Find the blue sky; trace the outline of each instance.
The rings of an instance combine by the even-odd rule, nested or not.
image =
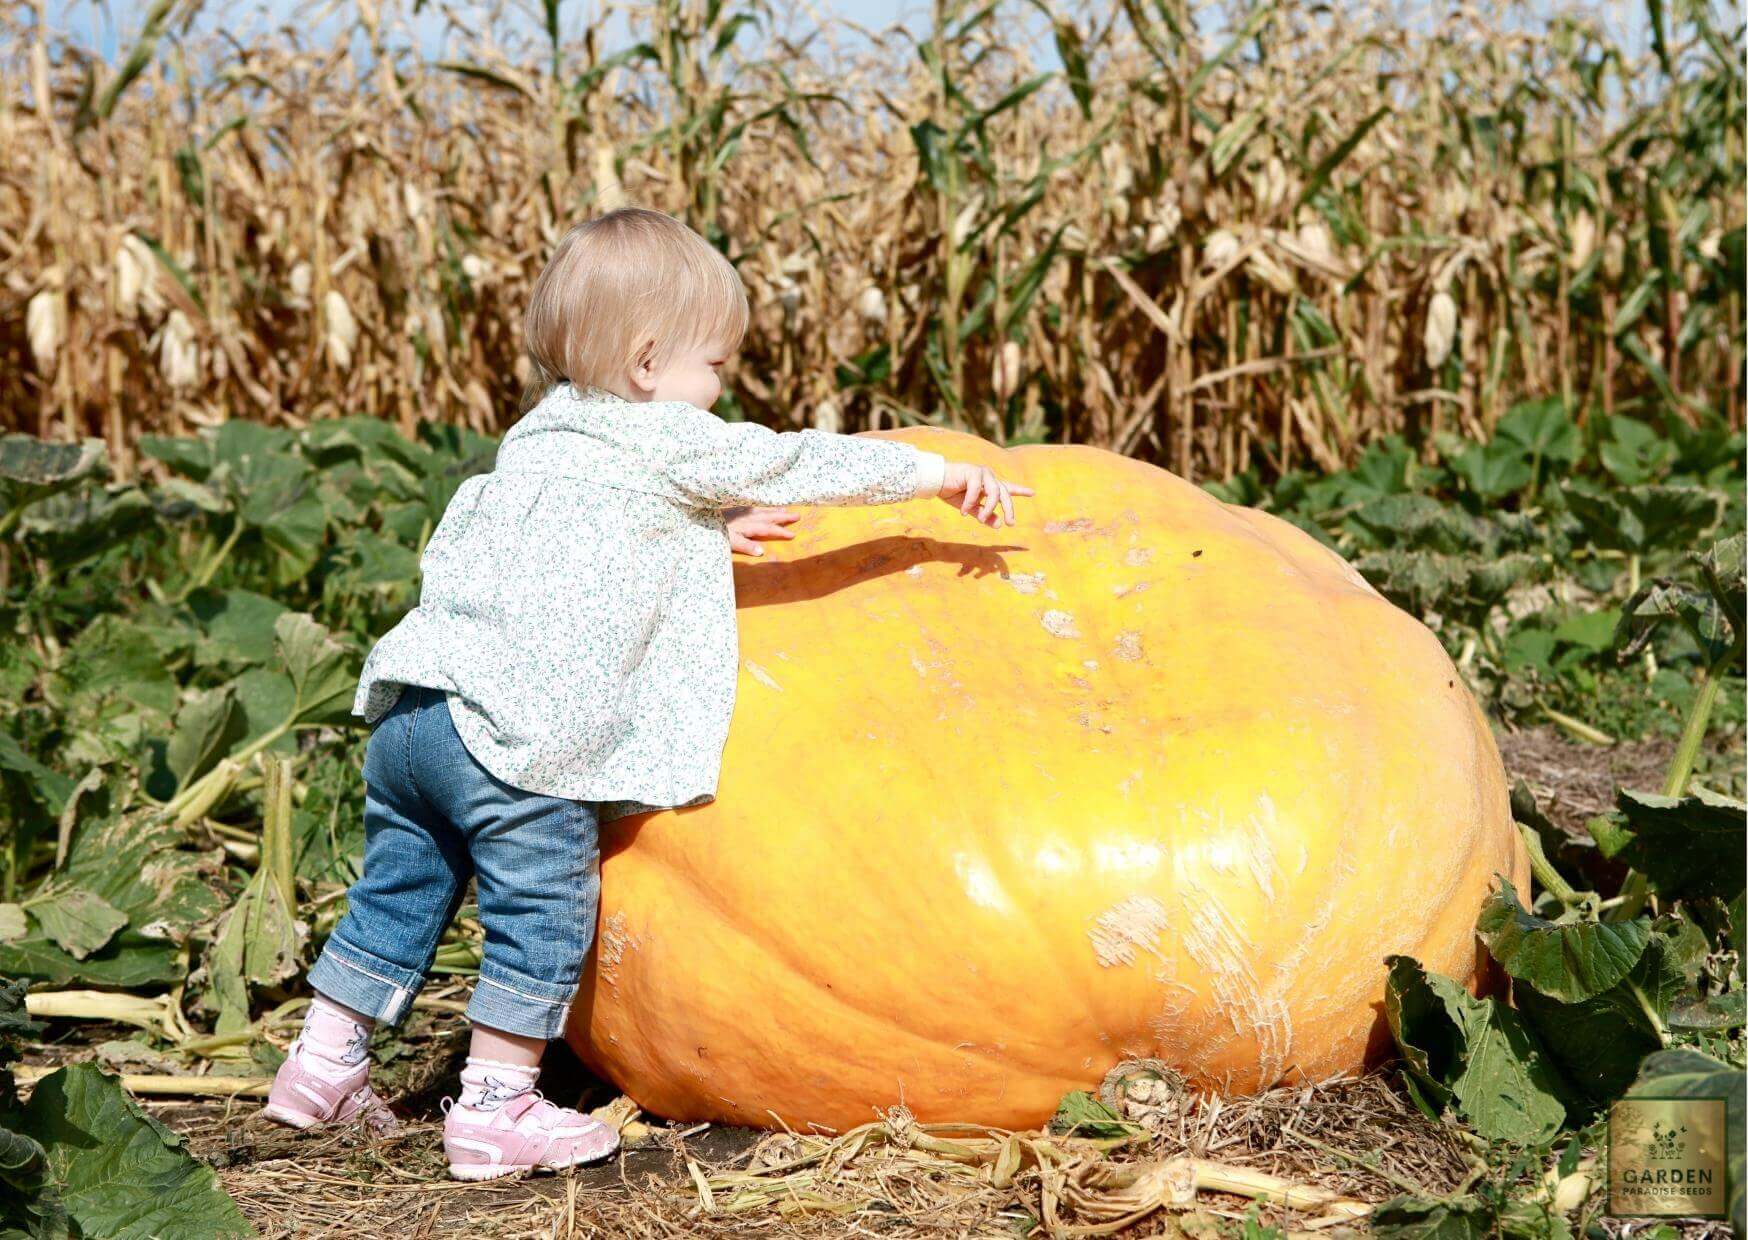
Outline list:
[[[357,0],[205,0],[196,21],[196,29],[223,29],[242,42],[272,26],[291,24],[300,28],[307,45],[318,46],[352,28]],[[80,42],[113,59],[131,40],[152,0],[49,0],[50,24],[73,32]],[[792,32],[811,25],[810,15],[842,19],[879,30],[900,21],[918,34],[929,27],[930,0],[772,0]],[[1639,51],[1646,45],[1644,7],[1640,0],[1531,0],[1531,10],[1540,14],[1557,10],[1602,12],[1608,22],[1626,34],[1629,51]],[[562,0],[563,29],[577,39],[590,24],[606,23],[601,45],[609,51],[628,42],[622,4],[616,0]],[[451,0],[450,7],[461,14],[509,13],[508,25],[538,38],[540,0],[504,0],[489,5],[478,0]],[[1004,20],[1026,19],[1033,32],[1033,44],[1041,67],[1059,68],[1048,29],[1028,6],[1016,1],[1004,11]],[[436,10],[436,0],[425,0],[423,12],[412,19],[415,36],[428,56],[443,53],[445,20]],[[1194,6],[1206,31],[1217,21],[1218,0],[1204,0]],[[375,0],[380,5],[408,11],[415,0]],[[1408,9],[1419,8],[1415,0],[1397,0]]]
[[[356,0],[207,0],[196,22],[196,29],[224,29],[245,43],[251,33],[284,24],[297,24],[314,43],[323,33],[333,38],[349,25]],[[112,58],[132,40],[152,0],[50,0],[48,8],[52,26],[74,32],[81,42]],[[877,29],[901,22],[919,32],[928,27],[929,0],[777,0],[778,12],[789,12],[797,30],[809,25],[808,13],[840,18]],[[563,27],[577,37],[590,25],[605,20],[607,34],[601,42],[610,49],[625,42],[626,23],[615,0],[563,0]],[[450,5],[457,13],[482,14],[494,7],[511,15],[507,23],[532,34],[539,30],[539,0],[525,0],[503,7],[466,1]],[[411,20],[420,42],[430,54],[441,49],[445,22],[432,3]],[[398,7],[404,12],[413,7],[404,0]]]

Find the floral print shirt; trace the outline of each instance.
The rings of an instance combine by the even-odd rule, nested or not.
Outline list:
[[[740,505],[853,505],[893,503],[938,493],[944,476],[944,458],[906,444],[808,430],[780,433],[755,423],[732,423],[684,402],[631,402],[608,392],[564,384],[556,387],[503,437],[492,472],[469,479],[457,491],[423,554],[420,602],[370,651],[353,709],[374,724],[409,684],[445,690],[456,729],[470,753],[499,780],[529,791],[599,804],[599,819],[712,800],[733,707],[739,660],[730,548],[722,508]]]

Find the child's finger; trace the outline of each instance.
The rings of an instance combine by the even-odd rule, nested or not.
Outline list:
[[[1015,523],[1014,512],[1012,501],[1012,486],[1003,486],[1002,505],[1007,524],[1011,526]]]
[[[981,493],[982,487],[982,479],[980,474],[973,474],[967,481],[961,507],[962,514],[969,514],[973,504]]]
[[[1020,484],[1012,483],[1006,483],[1007,488],[1010,493],[1016,495],[1031,496],[1035,494],[1032,488]]]

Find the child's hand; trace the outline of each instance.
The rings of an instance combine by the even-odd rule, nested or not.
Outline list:
[[[1029,496],[1035,494],[1031,488],[1015,483],[1004,482],[986,467],[950,461],[946,463],[944,480],[938,495],[944,501],[958,507],[961,512],[998,529],[1005,514],[1005,524],[1014,525],[1012,495]]]
[[[798,514],[780,508],[764,507],[737,507],[722,510],[730,538],[731,550],[755,556],[763,556],[763,550],[755,540],[792,539],[795,535],[782,527],[798,520]]]

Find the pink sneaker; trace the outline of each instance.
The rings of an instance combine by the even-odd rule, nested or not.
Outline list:
[[[276,1073],[263,1114],[270,1119],[300,1130],[320,1125],[342,1124],[361,1119],[372,1135],[387,1136],[399,1130],[400,1122],[368,1083],[368,1063],[360,1064],[355,1073],[339,1082],[326,1080],[307,1070],[302,1064],[298,1046],[294,1044],[290,1053]]]
[[[451,1105],[445,1098],[444,1146],[452,1178],[467,1181],[483,1181],[536,1170],[557,1170],[605,1157],[619,1146],[618,1132],[604,1123],[545,1100],[537,1090],[527,1090],[489,1112]]]

